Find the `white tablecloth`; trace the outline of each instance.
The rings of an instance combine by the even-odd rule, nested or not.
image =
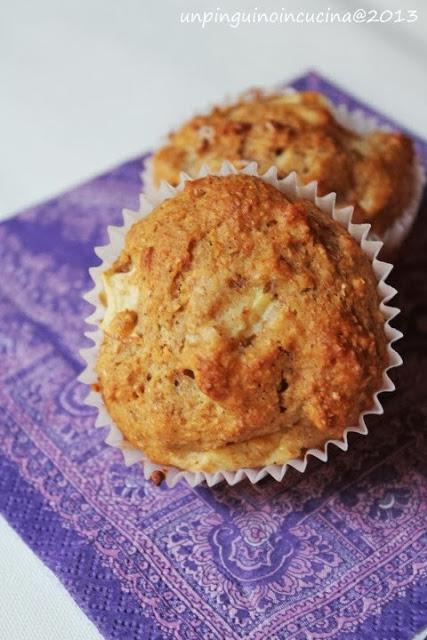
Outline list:
[[[0,516],[0,639],[6,640],[99,640],[101,636],[95,627],[77,606],[57,578],[32,552],[9,526],[4,519]]]

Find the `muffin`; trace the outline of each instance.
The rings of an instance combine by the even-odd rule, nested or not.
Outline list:
[[[277,167],[279,178],[295,170],[304,184],[317,179],[319,195],[336,191],[338,204],[351,204],[355,209],[353,221],[370,223],[374,232],[381,236],[401,216],[411,203],[415,180],[414,151],[411,140],[401,133],[374,131],[365,135],[359,135],[339,125],[332,112],[329,103],[321,94],[313,92],[263,94],[255,92],[231,105],[213,108],[209,114],[196,116],[171,135],[168,144],[157,151],[152,158],[152,176],[157,186],[163,179],[173,185],[178,184],[180,171],[196,177],[202,165],[207,164],[211,170],[217,171],[224,160],[229,160],[240,168],[245,161],[257,161],[261,174],[271,166]]]
[[[373,394],[380,388],[388,359],[383,317],[379,309],[377,283],[369,258],[341,225],[306,200],[291,202],[278,189],[253,176],[231,175],[187,181],[183,190],[162,203],[129,229],[119,258],[103,273],[105,308],[102,340],[96,366],[97,384],[112,418],[128,442],[145,453],[154,462],[189,470],[210,472],[283,463],[304,453],[307,448],[322,446],[328,439],[341,437],[346,426],[358,424],[361,411],[371,409]]]

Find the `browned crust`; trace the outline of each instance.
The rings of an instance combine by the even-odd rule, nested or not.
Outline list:
[[[154,485],[159,486],[160,486],[165,478],[165,473],[160,470],[156,470],[151,474],[150,479]]]
[[[357,422],[360,412],[371,406],[373,393],[379,388],[386,360],[386,342],[374,275],[368,259],[348,232],[309,202],[290,203],[278,190],[253,177],[241,176],[211,177],[187,183],[183,192],[159,205],[148,217],[135,224],[128,232],[123,252],[105,277],[123,276],[123,265],[127,265],[129,284],[139,289],[137,308],[120,310],[106,328],[97,365],[99,382],[107,408],[128,441],[144,450],[154,462],[208,471],[281,462],[342,433],[345,427]]]
[[[196,116],[169,136],[169,143],[154,154],[152,164],[155,183],[165,180],[174,186],[178,183],[181,170],[195,177],[205,162],[214,170],[218,170],[223,160],[228,160],[240,167],[243,161],[256,160],[262,172],[275,165],[281,178],[295,169],[303,182],[318,181],[320,193],[337,192],[339,203],[355,205],[355,222],[371,222],[375,231],[381,234],[401,215],[410,202],[414,183],[413,169],[414,151],[412,141],[404,134],[377,131],[361,137],[344,129],[335,121],[323,96],[315,92],[302,92],[292,97],[275,94],[266,96],[256,91],[252,96],[225,107],[215,107],[209,114]]]

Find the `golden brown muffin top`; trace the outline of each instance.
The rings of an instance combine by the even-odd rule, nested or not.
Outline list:
[[[133,225],[127,233],[124,250],[104,276],[108,309],[103,322],[104,338],[97,365],[99,383],[107,408],[127,440],[144,450],[154,462],[204,470],[262,465],[269,461],[281,462],[278,444],[286,445],[287,456],[300,454],[303,448],[324,442],[328,437],[341,436],[344,428],[358,422],[360,412],[371,406],[373,393],[379,388],[386,359],[386,343],[375,278],[368,258],[346,230],[308,201],[290,202],[279,190],[252,176],[234,175],[223,177],[211,176],[186,183],[184,190],[155,208],[150,215]]]
[[[378,131],[362,136],[352,133],[339,125],[330,110],[328,101],[320,94],[313,92],[304,92],[287,95],[255,92],[248,97],[228,106],[214,108],[207,115],[197,115],[170,136],[169,143],[155,153],[152,162],[154,180],[158,185],[162,179],[175,186],[179,181],[179,175],[182,170],[195,178],[204,162],[215,172],[226,159],[239,166],[245,161],[257,161],[261,174],[271,166],[277,167],[280,178],[295,170],[304,184],[316,179],[321,196],[332,191],[337,193],[339,203],[352,204],[355,208],[354,222],[370,222],[375,232],[382,233],[401,215],[410,202],[414,183],[413,172],[414,151],[411,140],[403,134]]]

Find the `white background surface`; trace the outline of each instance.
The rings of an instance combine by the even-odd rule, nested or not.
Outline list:
[[[145,0],[26,0],[0,1],[0,212],[6,215],[45,198],[121,161],[150,148],[174,125],[208,103],[250,86],[277,83],[315,67],[354,93],[427,136],[426,106],[427,102],[427,4],[421,0],[383,0],[371,3],[326,0],[317,2],[224,0],[197,1]],[[250,11],[259,5],[265,10],[344,10],[360,7],[417,8],[420,18],[413,24],[275,24],[242,25],[237,30],[225,25],[209,25],[203,30],[197,24],[179,24],[181,11],[207,10]]]
[[[207,1],[78,0],[0,1],[0,218],[52,195],[151,147],[174,125],[211,102],[254,85],[272,85],[316,68],[351,92],[427,137],[427,4],[421,0],[378,0],[374,2],[287,2]],[[98,635],[53,575],[24,546],[4,521],[0,521],[0,639],[15,640],[91,640]],[[257,7],[265,11],[312,11],[368,9],[418,9],[419,20],[412,24],[274,24],[241,25],[237,30],[225,25],[208,25],[203,31],[198,25],[179,24],[181,11],[214,11],[218,8],[229,11],[252,11]]]
[[[0,515],[0,640],[99,640],[101,636],[93,624],[74,603],[65,589],[56,577],[32,552],[9,526]]]

